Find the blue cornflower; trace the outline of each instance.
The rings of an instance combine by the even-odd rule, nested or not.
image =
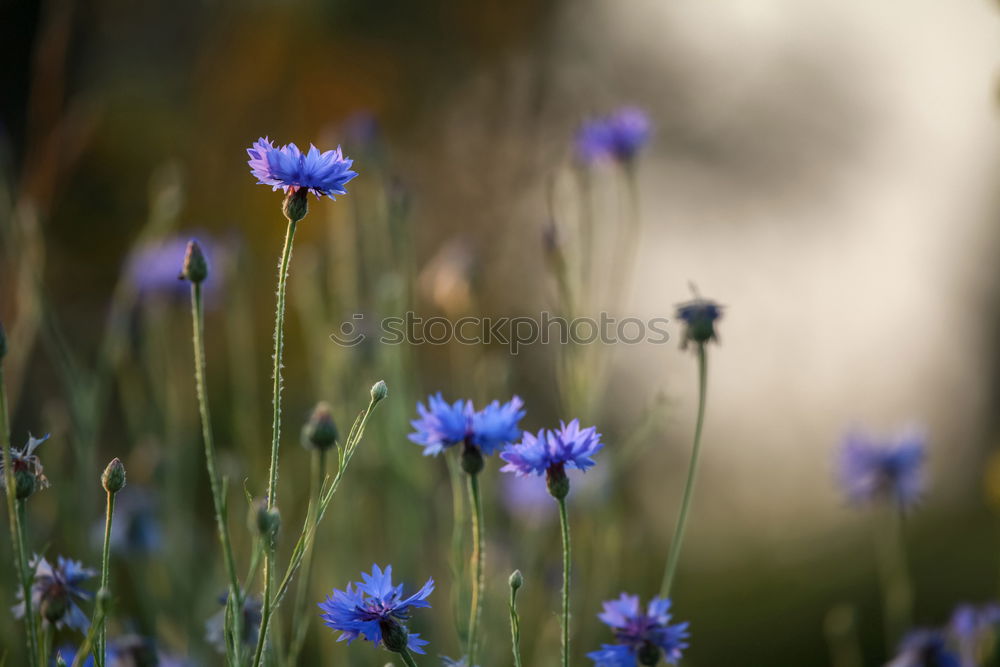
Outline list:
[[[311,144],[308,153],[302,153],[294,142],[277,148],[267,137],[258,139],[247,151],[252,174],[257,177],[259,184],[271,185],[273,190],[281,189],[290,194],[304,188],[318,197],[327,196],[334,200],[336,195],[346,195],[345,184],[357,176],[357,172],[350,169],[354,161],[344,157],[341,148],[321,152]]]
[[[605,117],[590,120],[582,125],[576,136],[576,149],[577,157],[583,164],[590,164],[607,159],[613,159],[624,164],[630,164],[635,158],[641,148],[648,142],[651,132],[651,124],[647,114],[643,110],[633,107],[624,107]]]
[[[184,667],[190,664],[186,661],[158,650],[154,641],[148,638],[137,635],[126,635],[115,639],[109,639],[106,647],[105,662],[108,667],[131,667],[139,665],[156,665],[160,667]],[[67,665],[72,665],[76,657],[78,647],[71,645],[63,645],[56,652]],[[92,655],[88,655],[82,662],[83,667],[94,667],[94,659]]]
[[[15,494],[18,499],[25,499],[36,491],[44,489],[50,485],[44,473],[42,464],[35,451],[48,439],[49,434],[37,439],[29,434],[28,442],[20,449],[11,447],[10,452],[13,472],[15,479]],[[0,455],[0,488],[6,488],[6,474],[4,468],[4,459]]]
[[[54,624],[58,630],[65,626],[85,633],[89,626],[89,620],[77,604],[77,600],[87,600],[92,597],[90,593],[80,587],[83,582],[95,576],[96,571],[83,567],[81,562],[58,556],[55,568],[43,557],[36,555],[29,564],[34,572],[34,581],[32,587],[32,599],[33,609],[40,611],[44,622]],[[18,594],[19,603],[12,608],[16,618],[22,618],[25,611],[23,594],[19,589]]]
[[[597,617],[613,630],[617,644],[603,644],[601,649],[587,654],[599,667],[633,667],[637,665],[657,665],[661,657],[673,665],[680,659],[683,649],[687,648],[688,623],[670,624],[670,600],[654,597],[649,603],[645,612],[641,608],[639,596],[622,593],[619,599],[603,602],[604,611]]]
[[[427,406],[422,403],[417,404],[418,418],[410,423],[416,431],[408,436],[410,440],[424,447],[424,455],[437,455],[449,447],[462,443],[480,450],[483,455],[490,455],[499,448],[517,439],[522,434],[517,422],[525,415],[522,401],[517,395],[504,405],[495,400],[480,411],[475,410],[471,400],[458,400],[450,405],[439,393],[428,397]]]
[[[360,636],[391,651],[399,653],[406,649],[421,654],[425,653],[422,647],[430,643],[419,638],[419,634],[410,634],[404,624],[410,619],[410,608],[429,608],[430,604],[426,600],[434,588],[434,579],[429,579],[419,591],[407,598],[403,598],[403,584],[393,586],[391,565],[382,570],[378,565],[373,565],[371,574],[362,572],[363,582],[350,583],[344,591],[336,590],[318,606],[323,610],[322,619],[327,626],[341,632],[338,641],[352,642]]]
[[[470,667],[468,660],[468,656],[463,656],[457,660],[451,658],[447,656],[440,656],[442,663],[442,667]]]
[[[926,439],[921,431],[911,430],[894,440],[880,442],[865,434],[853,432],[846,437],[840,453],[838,474],[840,483],[849,500],[858,504],[868,504],[876,502],[892,502],[904,509],[913,505],[923,492],[925,484],[924,468]]]
[[[508,463],[500,471],[514,473],[520,476],[535,475],[546,475],[550,494],[559,499],[565,498],[569,490],[569,480],[565,473],[567,465],[585,472],[596,464],[591,457],[602,448],[601,436],[593,426],[582,430],[577,419],[567,424],[561,421],[559,430],[542,429],[535,435],[525,432],[520,443],[508,446],[501,454],[501,458]]]
[[[901,642],[897,656],[885,666],[888,667],[964,667],[958,657],[948,646],[945,636],[941,631],[934,629],[921,629],[909,633]]]
[[[681,349],[685,349],[689,341],[700,345],[712,341],[719,342],[714,326],[715,322],[722,317],[722,306],[713,301],[698,297],[687,302],[677,305],[676,317],[685,324],[685,329],[682,335],[681,344]]]

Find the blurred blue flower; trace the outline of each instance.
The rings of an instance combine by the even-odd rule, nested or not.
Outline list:
[[[184,660],[157,650],[155,642],[150,639],[137,635],[126,635],[121,637],[108,640],[106,647],[106,667],[139,667],[149,665],[156,665],[160,667],[183,667],[191,663]],[[64,645],[58,649],[57,653],[67,665],[72,665],[79,648],[71,645]],[[82,662],[83,667],[94,667],[94,660],[92,655],[88,655]]]
[[[15,485],[17,498],[22,499],[26,498],[36,491],[47,488],[49,483],[40,460],[35,451],[49,438],[48,434],[40,438],[35,438],[29,434],[28,442],[21,448],[11,447],[10,452],[12,467],[15,478]],[[0,455],[0,488],[6,489],[6,475],[4,467],[4,458]]]
[[[879,441],[868,435],[856,431],[849,434],[845,439],[840,452],[838,475],[841,486],[850,501],[859,504],[868,504],[878,502],[891,502],[904,509],[912,506],[920,498],[925,486],[924,464],[925,460],[926,438],[921,431],[910,429],[894,440]]]
[[[41,615],[45,623],[54,624],[57,629],[67,627],[85,633],[89,626],[89,620],[78,605],[77,601],[91,599],[91,594],[79,586],[85,581],[95,576],[96,571],[83,567],[81,562],[58,556],[56,566],[52,567],[44,557],[35,555],[30,564],[34,572],[34,581],[32,587],[32,600],[33,610]],[[20,588],[17,595],[20,602],[12,608],[16,618],[22,618],[25,612],[24,597]]]
[[[901,642],[897,656],[885,666],[887,667],[964,667],[958,657],[948,646],[944,635],[940,630],[923,629],[910,632]]]
[[[143,243],[132,248],[125,261],[124,270],[125,279],[141,298],[155,295],[185,299],[189,298],[191,288],[188,282],[179,278],[179,273],[183,266],[188,244],[192,237],[192,233],[176,235]],[[197,233],[199,237],[199,245],[209,263],[217,253],[221,253],[222,249],[218,243]],[[219,284],[219,280],[209,279],[204,285],[205,291],[210,292]]]
[[[996,644],[997,632],[1000,627],[1000,604],[990,603],[980,606],[965,604],[959,605],[954,611],[948,625],[948,630],[957,643],[964,667],[973,667],[978,664],[979,658],[983,653],[991,653]]]
[[[129,485],[116,496],[115,515],[110,538],[110,546],[113,552],[126,555],[146,555],[159,551],[163,545],[162,531],[158,515],[156,496],[141,486]],[[99,549],[104,537],[104,519],[96,520],[91,529],[91,542]]]
[[[336,590],[318,605],[322,611],[321,617],[327,626],[342,633],[337,641],[346,640],[349,644],[360,636],[367,640],[397,652],[403,646],[416,653],[425,654],[423,647],[429,643],[419,638],[419,634],[409,634],[403,624],[410,619],[410,608],[429,608],[430,604],[426,600],[434,588],[434,579],[429,579],[419,591],[407,598],[403,598],[403,584],[393,586],[391,565],[382,570],[374,564],[371,574],[362,572],[363,582],[349,583],[344,591]]]
[[[418,418],[410,423],[416,431],[408,436],[410,440],[424,447],[424,455],[437,455],[449,447],[462,443],[473,445],[489,456],[497,449],[517,439],[521,434],[518,422],[524,415],[523,402],[517,395],[504,405],[495,400],[477,413],[470,400],[458,400],[450,405],[439,393],[428,397],[427,406],[422,403],[417,404]]]
[[[568,424],[561,422],[558,430],[540,430],[536,436],[524,431],[521,443],[508,446],[499,456],[508,463],[500,471],[505,472],[512,472],[520,476],[545,474],[554,469],[564,471],[566,466],[572,466],[584,472],[596,464],[591,457],[603,447],[595,427],[581,429],[578,420],[574,419]]]
[[[446,656],[441,656],[442,666],[445,667],[470,667],[467,656],[462,656],[460,659],[456,660]]]
[[[252,647],[257,643],[260,625],[262,621],[262,603],[260,599],[248,594],[243,601],[243,615],[241,628],[242,632],[242,645]],[[225,625],[225,619],[226,611],[224,607],[206,622],[206,640],[221,653],[226,652]],[[225,607],[228,598],[228,592],[219,596],[219,603]]]
[[[250,157],[248,163],[254,176],[258,178],[258,184],[271,185],[273,190],[282,189],[287,193],[304,188],[318,197],[327,196],[334,200],[336,195],[348,194],[343,186],[358,175],[350,168],[354,161],[344,157],[341,148],[320,152],[313,144],[305,155],[293,142],[277,148],[267,137],[258,139],[247,152]]]
[[[577,132],[575,147],[578,160],[586,165],[611,158],[621,163],[631,163],[642,147],[648,142],[651,132],[651,125],[648,115],[641,109],[634,107],[623,107],[605,117],[593,119],[583,124]]]
[[[613,630],[617,644],[612,645],[604,644],[600,650],[587,654],[599,667],[634,667],[638,664],[655,666],[661,657],[673,665],[680,659],[683,649],[687,648],[688,623],[670,624],[670,600],[654,597],[649,603],[645,612],[641,608],[639,596],[622,593],[619,599],[603,602],[604,611],[597,617]]]
[[[558,519],[558,506],[551,502],[551,497],[544,484],[539,484],[537,479],[532,476],[523,476],[508,474],[500,478],[500,497],[507,511],[520,522],[541,525]],[[608,487],[607,469],[593,468],[587,475],[582,471],[572,468],[566,471],[567,477],[573,488],[576,503],[586,503],[592,506],[606,502]]]
[[[681,344],[681,349],[685,349],[688,343],[704,344],[710,341],[719,341],[714,326],[716,321],[722,317],[722,306],[713,301],[699,297],[677,305],[676,317],[685,324],[685,329],[682,335]]]

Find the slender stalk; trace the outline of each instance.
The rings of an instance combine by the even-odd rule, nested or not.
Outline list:
[[[298,589],[296,595],[296,607],[293,613],[292,629],[293,635],[292,640],[285,663],[289,665],[296,665],[308,632],[310,617],[307,613],[308,591],[311,577],[314,549],[310,547],[304,556],[302,576],[299,580]],[[311,500],[308,513],[310,523],[314,525],[319,509],[320,495],[326,475],[326,462],[327,450],[314,450],[311,462],[313,470],[312,485],[310,496]]]
[[[110,590],[109,586],[110,574],[110,542],[115,502],[115,493],[107,492],[106,516],[102,558],[101,589]],[[102,616],[98,630],[97,643],[97,655],[95,661],[99,667],[103,667],[106,660],[106,616]]]
[[[892,508],[885,518],[876,522],[875,536],[879,562],[879,575],[883,598],[884,630],[887,652],[891,655],[897,643],[910,626],[912,618],[913,594],[905,548],[904,521],[902,511],[898,508]]]
[[[4,479],[9,523],[12,538],[15,566],[25,603],[26,642],[27,646],[29,667],[35,667],[37,658],[37,636],[34,632],[34,617],[31,601],[31,584],[27,561],[22,557],[25,552],[24,540],[18,515],[19,501],[16,500],[16,484],[13,470],[4,370],[2,359],[0,359],[0,442],[2,442]]]
[[[25,619],[28,635],[29,657],[29,665],[37,665],[40,644],[39,644],[37,619],[32,605],[32,584],[34,577],[34,572],[31,567],[27,549],[27,538],[26,501],[22,499],[15,500],[16,508],[16,523],[17,547],[22,568],[20,573],[21,577],[22,592],[25,610]]]
[[[562,632],[561,643],[562,667],[569,667],[570,641],[569,637],[570,619],[570,588],[571,566],[571,554],[570,531],[566,507],[565,498],[558,500],[559,506],[562,540],[563,564],[562,601]]]
[[[412,656],[408,650],[404,648],[399,654],[407,667],[416,667],[416,664]]]
[[[475,665],[478,651],[478,628],[482,610],[482,601],[485,583],[484,570],[484,555],[483,514],[478,474],[468,474],[468,486],[470,501],[472,508],[472,532],[473,546],[471,559],[472,565],[472,590],[471,597],[467,652],[469,659],[470,665]]]
[[[54,636],[54,632],[52,624],[45,624],[42,631],[41,646],[40,664],[45,665],[50,665],[49,660],[53,643]]]
[[[192,314],[196,388],[202,427],[206,464],[212,496],[218,534],[224,557],[224,561],[229,581],[229,594],[232,598],[239,613],[234,614],[232,627],[226,627],[226,633],[236,639],[227,642],[227,647],[232,646],[232,658],[237,665],[241,664],[241,630],[243,599],[227,524],[226,502],[218,474],[212,425],[207,395],[206,366],[206,359],[204,337],[204,308],[201,282],[192,282]]]
[[[511,629],[512,647],[512,651],[514,662],[514,667],[521,667],[520,640],[520,622],[516,607],[517,588],[513,584],[510,588],[509,610]]]
[[[296,222],[289,220],[279,268],[274,340],[272,440],[267,501],[267,510],[273,509],[276,503],[281,416],[281,398],[282,382],[281,375],[284,335],[284,322],[287,281],[293,241],[296,228]],[[264,564],[264,589],[261,627],[253,662],[253,667],[258,667],[261,663],[266,636],[272,611],[272,602],[273,584],[275,577],[275,560],[276,550],[273,545],[266,546]]]
[[[661,589],[661,597],[669,598],[683,542],[688,514],[690,509],[698,467],[701,439],[705,413],[707,389],[707,355],[704,343],[698,343],[699,384],[699,399],[693,446],[685,486],[680,513],[671,544]]]
[[[464,607],[465,599],[462,583],[464,575],[464,533],[466,522],[465,513],[465,503],[463,493],[463,478],[464,474],[457,459],[451,456],[444,456],[448,469],[452,493],[453,519],[451,542],[450,567],[454,583],[451,603],[455,626],[461,644],[467,647],[468,635],[468,628],[465,624],[464,614],[459,611]]]
[[[71,667],[82,667],[85,663],[87,657],[91,652],[97,640],[98,628],[103,626],[106,613],[104,596],[99,595],[95,607],[94,618],[83,641],[78,648],[73,662]]]

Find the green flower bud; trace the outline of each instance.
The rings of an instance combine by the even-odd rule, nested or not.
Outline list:
[[[398,653],[402,653],[407,648],[408,640],[408,630],[400,624],[391,620],[385,620],[380,623],[383,644],[387,650]]]
[[[279,531],[281,523],[280,513],[276,507],[268,509],[265,501],[261,499],[256,504],[253,514],[253,521],[256,529],[261,538],[269,545],[273,545]]]
[[[382,380],[380,380],[374,384],[371,389],[371,397],[373,402],[377,403],[385,399],[388,394],[388,389],[386,383]]]
[[[296,223],[302,220],[308,214],[308,189],[299,187],[293,191],[289,191],[284,200],[282,208],[283,213],[290,223]]]
[[[316,405],[310,418],[304,426],[302,441],[304,447],[324,451],[334,447],[339,439],[339,433],[332,416],[330,406],[325,402],[321,402]]]
[[[117,456],[107,466],[102,475],[101,481],[104,488],[108,493],[116,493],[122,490],[126,484],[126,474],[125,467]]]
[[[69,608],[69,594],[64,590],[59,590],[49,594],[43,595],[40,604],[40,612],[43,618],[50,623],[54,624],[61,620]]]
[[[197,241],[191,240],[188,244],[183,266],[179,278],[184,279],[196,284],[200,284],[206,280],[208,276],[208,266],[207,261]]]
[[[463,471],[470,475],[475,475],[480,473],[483,469],[485,464],[483,455],[479,448],[467,442],[463,446],[461,457],[461,464]]]
[[[37,488],[37,478],[34,472],[25,468],[19,468],[15,462],[15,495],[18,500],[24,500],[31,496]]]
[[[562,500],[566,498],[570,489],[570,481],[562,465],[558,465],[549,468],[546,472],[546,480],[549,493],[558,500]]]
[[[661,656],[661,649],[657,646],[649,642],[645,642],[640,647],[636,656],[639,664],[645,666],[654,666],[659,664]]]
[[[523,576],[520,570],[516,569],[509,577],[509,585],[512,591],[516,591],[523,586]]]

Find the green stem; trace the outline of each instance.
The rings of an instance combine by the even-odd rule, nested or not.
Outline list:
[[[0,442],[2,442],[4,479],[9,524],[12,537],[15,567],[25,602],[26,641],[27,645],[29,667],[35,667],[37,658],[37,635],[33,633],[34,619],[32,610],[30,590],[31,586],[27,564],[22,555],[26,551],[18,517],[19,501],[16,500],[16,483],[13,470],[6,391],[2,359],[0,359]]]
[[[106,517],[102,557],[101,589],[110,590],[109,584],[110,576],[110,542],[115,502],[115,493],[107,492]],[[106,660],[106,617],[102,617],[98,628],[97,647],[97,654],[95,661],[98,667],[103,667]]]
[[[272,440],[267,501],[268,510],[273,509],[276,503],[281,416],[281,395],[282,385],[281,374],[284,336],[284,324],[287,281],[296,223],[289,220],[279,268],[275,321],[273,365],[273,389]],[[273,588],[276,550],[273,544],[265,546],[264,575],[264,589],[261,626],[253,662],[253,667],[259,667],[263,654],[263,649],[272,611],[272,592]]]
[[[296,596],[296,606],[293,616],[292,628],[293,636],[285,664],[290,665],[296,665],[308,632],[310,617],[307,613],[308,593],[311,575],[314,551],[314,540],[304,556],[302,576],[299,580]],[[326,462],[327,450],[322,449],[313,452],[311,464],[313,469],[312,484],[310,495],[311,500],[308,515],[310,524],[314,526],[319,509],[320,495],[326,475]]]
[[[207,469],[213,501],[213,505],[219,539],[223,550],[225,566],[229,582],[229,594],[235,602],[237,613],[233,615],[233,625],[225,630],[232,640],[227,642],[227,649],[232,646],[232,658],[237,665],[241,664],[241,630],[243,599],[242,590],[239,583],[233,551],[228,531],[226,511],[226,502],[218,474],[212,424],[207,395],[206,366],[206,359],[204,337],[204,308],[201,283],[192,282],[192,315],[196,389],[201,419]]]
[[[512,645],[512,651],[514,662],[514,667],[521,667],[520,642],[520,622],[516,607],[517,588],[511,585],[510,592],[509,609],[511,629]]]
[[[467,652],[469,657],[470,665],[475,665],[478,651],[478,628],[482,610],[482,602],[485,581],[484,574],[484,557],[483,514],[478,474],[468,474],[468,486],[470,501],[472,508],[472,532],[473,546],[471,559],[472,565],[472,585]]]
[[[399,654],[407,667],[416,667],[416,664],[412,656],[405,647]]]
[[[104,602],[104,596],[99,595],[96,603],[93,621],[90,626],[84,640],[78,648],[73,662],[71,667],[82,667],[87,657],[91,652],[97,639],[98,628],[103,626],[106,613]]]
[[[40,642],[39,644],[37,619],[32,602],[32,583],[34,579],[34,574],[27,550],[27,538],[26,501],[18,498],[15,502],[16,508],[16,532],[18,544],[19,559],[22,566],[21,576],[22,592],[25,609],[25,619],[28,636],[29,656],[30,654],[29,665],[37,665]]]
[[[704,343],[698,343],[699,384],[699,399],[692,453],[690,459],[680,513],[671,544],[661,589],[661,597],[669,598],[683,542],[688,514],[690,509],[697,472],[706,404],[707,384],[707,355]]]
[[[911,625],[913,600],[913,594],[905,548],[904,523],[901,509],[893,508],[897,511],[890,512],[885,521],[878,521],[875,528],[879,561],[879,572],[883,598],[884,629],[887,651],[891,654],[899,640]]]
[[[448,469],[452,493],[453,521],[451,540],[451,548],[450,567],[454,583],[451,603],[455,626],[461,644],[467,647],[468,631],[464,616],[461,612],[465,602],[462,581],[464,574],[464,532],[466,523],[465,514],[465,503],[463,495],[464,475],[457,457],[445,456]]]
[[[569,637],[570,619],[570,593],[571,557],[570,530],[566,507],[565,498],[558,500],[559,506],[562,540],[563,564],[562,601],[562,628],[561,643],[562,667],[569,667],[570,641]]]

